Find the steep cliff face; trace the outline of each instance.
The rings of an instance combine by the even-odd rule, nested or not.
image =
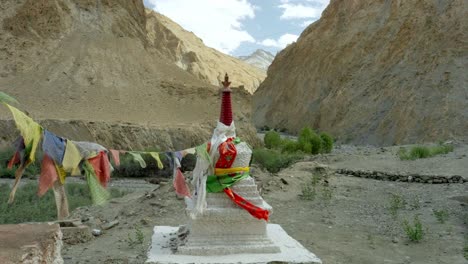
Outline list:
[[[144,129],[150,126],[170,129],[176,134],[182,126],[188,128],[198,125],[203,128],[214,127],[219,113],[219,98],[217,87],[209,85],[176,66],[173,62],[160,55],[158,47],[153,46],[147,34],[145,9],[141,0],[52,0],[45,1],[26,0],[9,0],[0,2],[0,90],[12,95],[21,103],[20,108],[29,112],[33,118],[59,121],[76,120],[84,122],[104,122],[112,124],[131,123]],[[250,96],[247,92],[235,90],[234,95],[234,106],[236,113],[236,122],[248,124],[250,118],[250,109],[245,105],[250,103]],[[4,107],[0,107],[0,119],[11,119],[11,116]],[[9,140],[13,138],[11,131],[2,130],[2,140]],[[173,137],[190,145],[189,133],[183,132],[184,137]],[[107,130],[95,133],[112,134],[113,125],[98,127]],[[128,144],[140,145],[137,141],[127,141]]]
[[[168,58],[181,68],[194,75],[199,79],[217,86],[224,80],[224,74],[228,71],[233,81],[232,86],[239,86],[243,85],[246,90],[253,93],[264,79],[266,75],[262,70],[231,56],[222,53],[214,49],[205,46],[201,39],[191,32],[185,30],[177,24],[165,16],[147,9],[147,27],[148,35],[151,45],[155,46],[161,55]]]
[[[385,144],[443,140],[451,138],[468,139],[468,90],[466,70],[468,66],[468,15],[468,3],[462,0],[439,1],[435,0],[401,1],[372,0],[332,0],[320,19],[305,30],[297,41],[278,54],[269,69],[267,77],[254,95],[254,121],[257,126],[265,125],[296,131],[306,124],[317,129],[330,132],[339,139],[356,143]]]

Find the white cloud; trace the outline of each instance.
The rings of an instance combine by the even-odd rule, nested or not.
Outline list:
[[[255,42],[255,39],[246,31],[242,27],[242,19],[255,18],[255,11],[256,7],[252,5],[246,0],[184,0],[147,0],[150,5],[155,7],[155,11],[163,14],[170,18],[187,30],[191,31],[203,40],[206,45],[227,53],[234,51],[243,42]]]
[[[301,0],[303,1],[297,0],[281,0],[281,4],[277,7],[284,10],[280,18],[284,20],[299,19],[303,19],[310,18],[315,19],[315,20],[319,18],[322,12],[328,4],[330,0]]]
[[[264,41],[257,43],[268,47],[284,48],[289,44],[296,41],[299,36],[297,35],[287,33],[287,34],[282,35],[278,40],[275,40],[270,38],[263,40]]]

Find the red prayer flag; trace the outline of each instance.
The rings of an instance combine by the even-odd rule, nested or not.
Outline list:
[[[38,196],[43,196],[48,190],[48,189],[52,187],[54,183],[58,178],[58,176],[54,161],[48,156],[49,155],[44,154],[41,167],[41,171],[40,175],[39,182]]]
[[[95,173],[100,182],[103,187],[106,187],[108,182],[110,179],[110,163],[107,154],[103,151],[102,151],[95,157],[87,160],[91,164],[95,171]]]
[[[20,154],[17,150],[11,159],[8,163],[7,167],[8,169],[12,169],[14,165],[20,163]]]
[[[186,181],[185,183],[185,178],[183,174],[179,168],[177,168],[175,178],[173,182],[173,185],[177,194],[178,195],[184,197],[191,197],[190,191],[188,187]]]

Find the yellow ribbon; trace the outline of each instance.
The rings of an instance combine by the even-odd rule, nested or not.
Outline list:
[[[237,167],[233,168],[215,168],[215,175],[220,176],[218,175],[223,175],[235,173],[244,172],[249,172],[250,170],[250,168],[248,167]]]

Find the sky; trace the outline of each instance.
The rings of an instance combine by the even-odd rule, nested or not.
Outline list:
[[[330,0],[143,0],[146,6],[168,17],[180,25],[186,30],[194,32],[208,46],[230,55],[236,56],[249,55],[257,49],[263,49],[275,54],[292,42],[296,41],[302,31],[309,25],[320,18],[322,12],[328,4]]]

